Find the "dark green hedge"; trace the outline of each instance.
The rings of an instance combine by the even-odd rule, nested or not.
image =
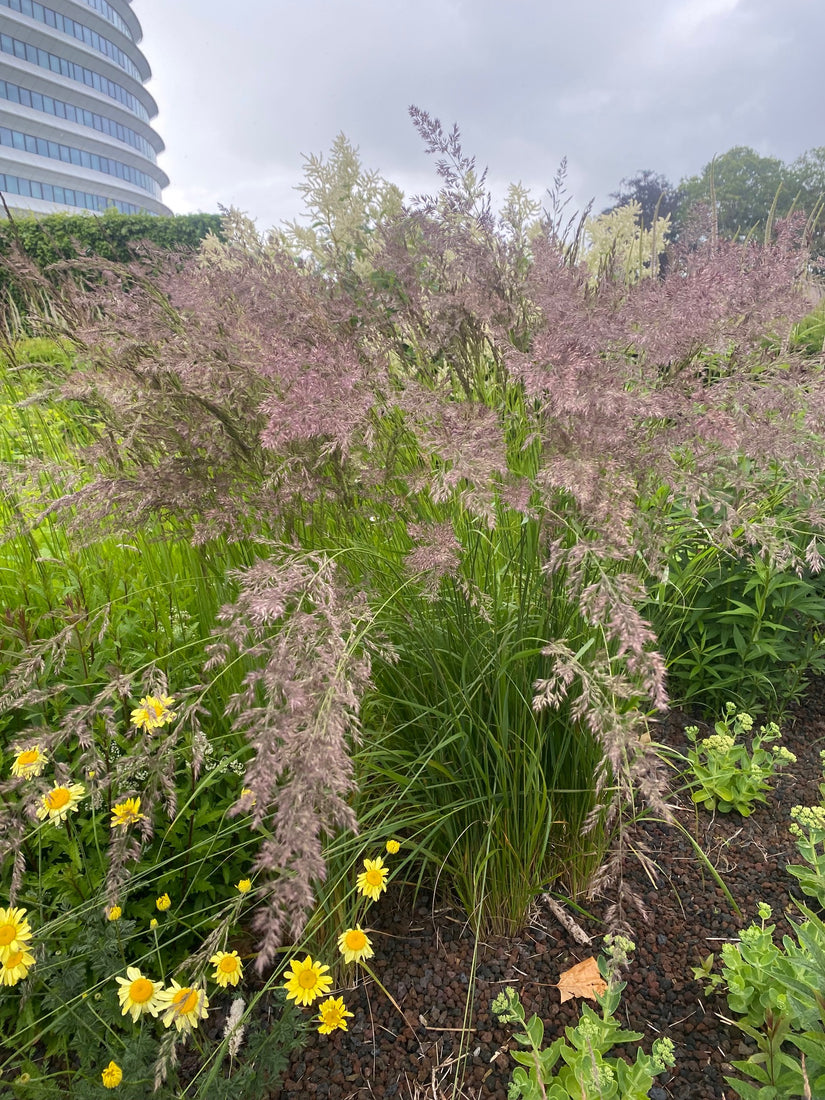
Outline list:
[[[15,240],[42,271],[54,262],[94,255],[110,261],[127,262],[134,257],[136,244],[144,240],[169,250],[196,248],[209,231],[222,236],[221,217],[217,214],[176,215],[164,217],[145,214],[131,215],[121,214],[113,208],[99,216],[83,214],[56,214],[38,218],[29,216],[0,221],[0,257],[7,255]]]

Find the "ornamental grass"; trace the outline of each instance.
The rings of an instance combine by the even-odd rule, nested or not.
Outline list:
[[[91,1036],[82,1071],[99,1088],[174,1090],[178,1044],[202,1042],[201,1022],[253,972],[280,988],[274,1045],[255,1032],[252,997],[186,1088],[207,1098],[226,1068],[252,1090],[256,1060],[282,1061],[296,1033],[294,1001],[317,1009],[319,1029],[345,1029],[349,1013],[332,985],[346,965],[370,966],[360,917],[386,889],[390,832],[406,841],[394,876],[460,904],[477,933],[513,930],[538,894],[610,891],[617,928],[635,912],[620,875],[634,820],[647,809],[667,820],[666,782],[646,725],[668,706],[667,661],[698,691],[713,680],[713,661],[693,661],[699,604],[705,629],[721,631],[726,613],[708,577],[721,556],[764,564],[764,587],[793,574],[812,584],[821,569],[825,400],[821,363],[798,337],[812,288],[803,221],[777,222],[765,243],[721,241],[707,224],[628,272],[586,254],[584,226],[562,220],[561,176],[546,209],[516,186],[498,213],[458,134],[416,109],[412,119],[442,178],[439,193],[409,201],[365,174],[347,206],[328,210],[334,166],[317,163],[304,191],[313,232],[286,229],[262,239],[237,212],[193,255],[147,254],[140,268],[82,260],[83,287],[44,278],[16,254],[5,259],[29,305],[24,319],[7,302],[1,371],[0,459],[4,473],[0,559],[0,901],[1,1024],[10,1036],[0,1073],[38,1075],[41,1088],[66,1067],[76,1028]],[[825,612],[805,600],[785,619],[763,604],[777,634],[820,628]],[[800,643],[786,687],[792,693],[815,657]],[[755,684],[780,660],[765,647],[752,669]],[[291,979],[284,991],[279,966],[294,950]],[[766,508],[767,473],[778,489]]]

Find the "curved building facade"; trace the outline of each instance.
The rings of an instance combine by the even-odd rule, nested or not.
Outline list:
[[[151,125],[158,106],[144,86],[152,71],[138,46],[143,33],[128,0],[0,0],[0,191],[10,209],[45,213],[90,211],[99,213],[112,206],[125,213],[170,214],[160,197],[169,179],[156,163],[164,144]]]

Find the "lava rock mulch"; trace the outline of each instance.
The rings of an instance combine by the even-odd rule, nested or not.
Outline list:
[[[605,928],[595,920],[576,918],[593,941],[584,947],[543,907],[518,937],[475,943],[460,913],[435,909],[420,894],[414,911],[396,894],[371,909],[374,970],[403,1011],[406,1021],[370,978],[342,992],[353,1015],[347,1031],[321,1037],[313,1028],[306,1047],[294,1053],[282,1085],[270,1098],[321,1097],[333,1100],[367,1097],[413,1100],[505,1100],[513,1067],[511,1029],[500,1027],[490,1008],[495,997],[507,984],[517,988],[528,1015],[535,1012],[544,1019],[546,1045],[578,1019],[581,1001],[561,1003],[555,984],[563,971],[590,955],[597,955]],[[698,814],[683,798],[677,810],[680,822],[694,834],[743,912],[739,918],[679,830],[647,823],[640,834],[654,865],[646,867],[630,856],[624,875],[649,912],[647,924],[632,913],[636,950],[625,976],[627,983],[617,1015],[623,1025],[643,1033],[645,1050],[657,1036],[668,1036],[675,1044],[676,1066],[656,1079],[650,1100],[733,1100],[735,1093],[724,1082],[732,1061],[754,1051],[737,1029],[721,1022],[718,1013],[728,1014],[724,995],[705,998],[702,983],[692,979],[692,969],[755,918],[758,901],[770,903],[780,932],[784,911],[794,912],[795,882],[784,869],[799,858],[788,830],[790,807],[819,802],[820,749],[825,748],[825,683],[819,681],[782,723],[783,742],[798,759],[776,777],[766,805],[758,805],[752,816]],[[690,721],[674,711],[656,732],[659,741],[682,752],[688,747],[682,729]],[[464,1019],[475,950],[477,954],[470,1017]],[[598,919],[610,901],[589,902],[588,910]]]

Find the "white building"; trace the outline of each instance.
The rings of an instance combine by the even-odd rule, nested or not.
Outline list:
[[[113,206],[126,213],[170,214],[160,196],[169,179],[155,161],[165,145],[149,123],[157,114],[156,102],[143,86],[152,73],[138,45],[143,33],[128,0],[0,0],[0,190],[9,208],[38,213],[100,211]]]

